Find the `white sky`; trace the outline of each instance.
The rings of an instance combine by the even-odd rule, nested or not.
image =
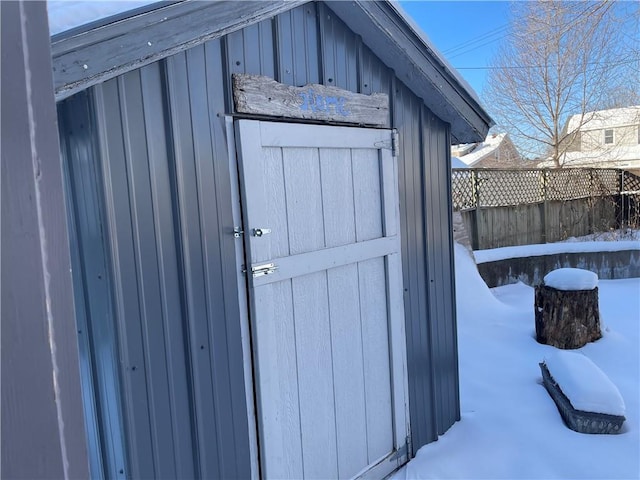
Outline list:
[[[599,280],[599,299],[603,338],[575,351],[590,359],[618,389],[626,405],[625,422],[619,435],[591,435],[574,432],[566,427],[553,401],[542,384],[539,363],[558,349],[536,343],[533,304],[533,289],[521,283],[490,289],[483,282],[467,250],[456,243],[456,262],[459,361],[462,419],[435,442],[422,447],[413,460],[392,478],[399,480],[428,479],[636,479],[640,478],[640,381],[640,279]]]

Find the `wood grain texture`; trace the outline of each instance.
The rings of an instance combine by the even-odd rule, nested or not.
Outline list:
[[[562,349],[575,349],[602,338],[598,300],[598,286],[591,290],[584,290],[566,291],[553,288],[543,284],[535,287],[535,318],[536,338],[538,342]]]
[[[386,277],[384,258],[377,258],[358,263],[362,330],[365,383],[365,389],[368,443],[368,461],[372,463],[393,451],[394,443],[392,411],[390,349],[388,331],[390,327],[387,314]]]
[[[389,102],[387,94],[379,93],[364,95],[333,87],[316,84],[309,84],[303,87],[294,87],[280,83],[266,76],[239,74],[233,74],[233,95],[235,108],[238,113],[260,114],[278,117],[322,120],[384,127],[389,125]]]
[[[180,2],[164,6],[143,14],[123,19],[105,26],[64,38],[55,38],[52,47],[54,82],[57,101],[81,90],[183,51],[212,39],[220,38],[228,34],[292,8],[305,0],[274,1],[212,2]]]
[[[296,327],[294,321],[294,309],[291,280],[289,280],[255,288],[253,293],[254,311],[261,312],[254,319],[254,347],[257,354],[256,360],[258,388],[257,390],[259,431],[261,435],[260,448],[264,478],[303,478],[303,464],[300,407],[298,393],[298,360],[296,351]]]
[[[326,272],[322,271],[305,276],[292,279],[294,302],[298,374],[301,429],[305,478],[337,478],[337,454],[335,409],[330,324]]]
[[[258,412],[263,471],[267,477],[343,478],[369,474],[384,477],[399,464],[388,457],[403,443],[408,432],[404,324],[397,224],[397,172],[390,153],[390,131],[304,125],[292,125],[242,120],[237,123],[243,189],[245,196],[245,236],[253,266],[255,258],[275,263],[279,269],[270,275],[249,278],[254,327],[254,352],[257,363]],[[264,220],[271,233],[258,238],[249,232]],[[293,394],[298,400],[291,410],[283,409]],[[293,445],[286,451],[282,439],[289,439]],[[276,304],[292,305],[290,310],[282,311]],[[333,149],[321,145],[326,139]],[[382,170],[380,161],[389,162]],[[266,258],[269,253],[283,256]]]

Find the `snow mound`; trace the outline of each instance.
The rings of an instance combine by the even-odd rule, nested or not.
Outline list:
[[[576,410],[589,412],[623,416],[625,412],[625,403],[618,389],[602,370],[586,356],[578,353],[567,351],[557,351],[543,361],[555,381]]]
[[[592,290],[598,286],[598,277],[596,273],[586,270],[575,268],[560,268],[548,273],[544,278],[544,284],[549,287],[559,290],[569,291],[580,290]]]
[[[475,261],[471,253],[461,244],[454,242],[456,282],[456,305],[459,318],[476,318],[478,315],[478,306],[483,305],[487,310],[496,309],[504,309],[505,305],[497,299],[479,274]]]

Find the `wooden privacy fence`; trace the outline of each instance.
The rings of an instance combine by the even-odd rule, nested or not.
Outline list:
[[[640,228],[640,177],[627,171],[616,169],[571,168],[567,169],[452,169],[452,196],[454,210],[461,213],[467,232],[474,250],[526,244],[554,242],[574,236],[580,236],[612,229],[629,227]]]

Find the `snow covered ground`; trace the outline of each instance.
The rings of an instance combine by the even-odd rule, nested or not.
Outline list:
[[[466,248],[456,244],[456,262],[459,357],[462,419],[437,441],[420,449],[416,457],[395,475],[394,479],[640,479],[640,279],[599,280],[599,300],[604,338],[575,351],[585,355],[601,369],[619,390],[626,406],[626,419],[621,435],[591,435],[576,433],[565,426],[553,401],[542,385],[538,363],[557,349],[536,343],[533,307],[533,289],[521,283],[492,289],[486,288]]]

